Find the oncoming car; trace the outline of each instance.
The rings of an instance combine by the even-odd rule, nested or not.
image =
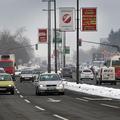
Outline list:
[[[31,70],[23,70],[21,73],[20,78],[20,82],[26,81],[30,81],[34,82],[34,80],[33,71]]]
[[[63,79],[61,79],[59,75],[56,73],[43,73],[41,74],[40,74],[37,80],[35,85],[36,87],[36,95],[40,95],[42,93],[46,92],[59,93],[63,95],[64,95],[64,86]]]
[[[0,92],[10,92],[13,96],[14,92],[14,86],[15,86],[13,81],[11,75],[10,75],[6,73],[1,73],[0,76]]]

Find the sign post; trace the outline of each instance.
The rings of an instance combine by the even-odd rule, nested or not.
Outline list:
[[[63,8],[59,8],[59,13],[60,25],[59,23],[60,30],[65,32],[66,31],[67,32],[76,30],[75,29],[75,25],[74,24],[75,20],[74,13],[75,9],[72,7],[61,7]]]

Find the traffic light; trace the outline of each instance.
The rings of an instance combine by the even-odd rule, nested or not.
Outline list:
[[[38,44],[35,44],[35,49],[38,50]]]

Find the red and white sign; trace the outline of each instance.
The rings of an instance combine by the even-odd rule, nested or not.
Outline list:
[[[47,43],[47,29],[38,29],[38,37],[40,38],[38,38],[40,43]]]
[[[67,32],[71,31],[74,31],[75,29],[75,15],[74,17],[75,13],[74,11],[76,10],[72,7],[63,7],[59,9],[59,20],[60,18],[59,22],[60,20],[59,26],[61,31],[67,31],[65,32],[69,31]]]
[[[82,12],[82,22],[81,20],[82,26],[82,31],[96,31],[97,30],[96,23],[96,15],[97,11],[96,8],[84,8],[80,9],[82,10],[81,14]]]

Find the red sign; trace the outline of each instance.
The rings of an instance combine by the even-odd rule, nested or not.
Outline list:
[[[82,31],[96,31],[96,8],[82,8]]]
[[[71,21],[71,15],[69,14],[65,14],[63,17],[63,22],[66,23],[70,23]]]
[[[41,43],[46,43],[47,41],[47,29],[38,29],[38,35],[40,44]]]

